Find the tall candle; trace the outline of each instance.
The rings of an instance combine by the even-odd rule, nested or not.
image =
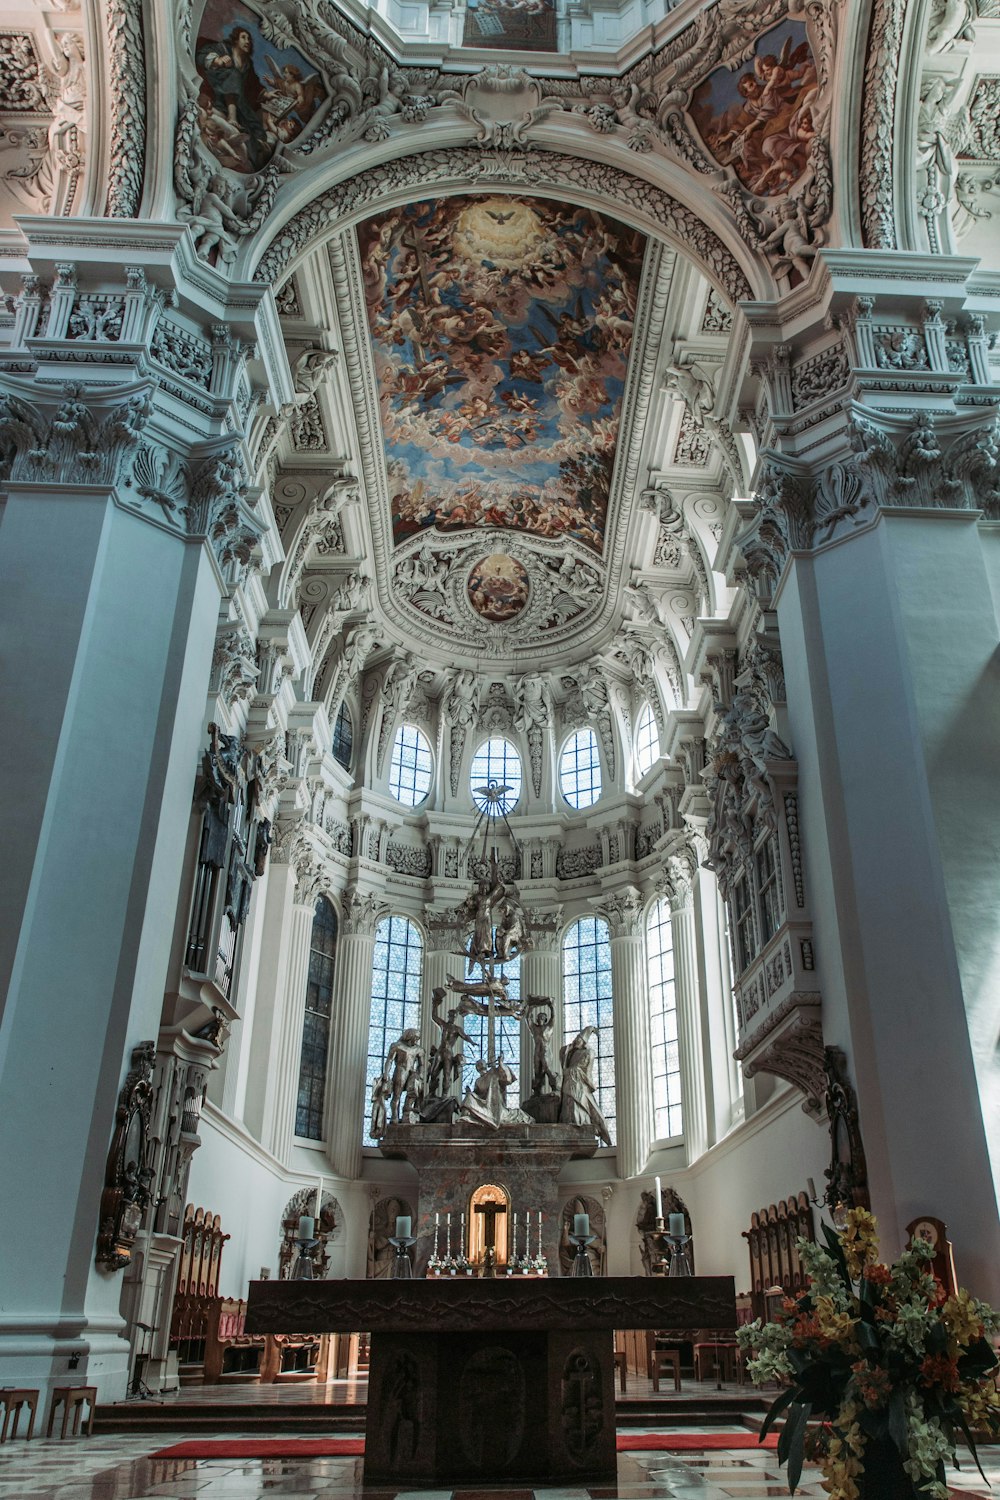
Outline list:
[[[655,1184],[655,1201],[656,1219],[663,1219],[663,1211],[661,1187],[661,1178],[658,1176],[654,1178]]]
[[[459,1255],[460,1259],[464,1259],[466,1254],[465,1221],[465,1212],[463,1209],[461,1212],[460,1237],[460,1248]]]
[[[541,1257],[542,1251],[542,1211],[538,1209],[537,1214],[538,1246],[538,1256]]]
[[[446,1212],[446,1258],[450,1260],[451,1256],[451,1214],[450,1210]]]
[[[685,1217],[683,1213],[671,1213],[669,1217],[668,1225],[669,1229],[669,1234],[673,1236],[683,1236],[686,1232]]]
[[[589,1215],[585,1214],[574,1214],[574,1234],[578,1236],[588,1236],[590,1232]]]
[[[320,1176],[317,1189],[316,1198],[316,1206],[315,1215],[317,1222],[321,1219],[321,1214],[323,1195],[323,1177]]]
[[[311,1241],[314,1237],[314,1218],[308,1215],[301,1215],[298,1221],[298,1239],[305,1241]]]
[[[516,1259],[517,1245],[517,1237],[518,1221],[517,1212],[514,1210],[513,1217],[512,1244],[511,1249],[511,1259]]]
[[[410,1237],[411,1231],[411,1216],[397,1216],[396,1221],[396,1238],[402,1239]]]
[[[435,1211],[435,1229],[439,1228],[439,1212]]]

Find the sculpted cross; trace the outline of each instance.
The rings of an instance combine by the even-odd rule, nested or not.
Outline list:
[[[489,1201],[475,1205],[475,1212],[484,1216],[484,1257],[481,1275],[486,1278],[495,1277],[496,1259],[496,1215],[504,1215],[507,1211],[505,1204]]]

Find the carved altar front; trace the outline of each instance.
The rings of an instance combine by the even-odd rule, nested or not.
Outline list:
[[[497,1480],[614,1480],[616,1470],[613,1330],[630,1328],[731,1329],[737,1325],[733,1277],[668,1278],[615,1278],[300,1282],[254,1282],[250,1287],[246,1326],[251,1333],[372,1332],[364,1482],[446,1483]]]

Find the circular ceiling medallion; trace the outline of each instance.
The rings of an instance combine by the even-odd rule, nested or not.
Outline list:
[[[472,608],[482,618],[492,623],[507,622],[522,612],[527,602],[529,587],[528,572],[519,561],[503,553],[495,553],[481,559],[472,569],[467,580],[467,593]]]

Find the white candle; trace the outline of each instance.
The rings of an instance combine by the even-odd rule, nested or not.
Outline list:
[[[320,1176],[318,1183],[316,1198],[316,1204],[315,1216],[318,1222],[321,1217],[321,1213],[323,1197],[323,1177]]]
[[[397,1216],[396,1221],[396,1233],[395,1238],[400,1239],[410,1237],[411,1231],[411,1216]]]
[[[682,1236],[686,1233],[685,1216],[681,1213],[673,1213],[669,1215],[669,1233],[673,1236]]]
[[[656,1219],[663,1219],[663,1211],[661,1187],[661,1178],[658,1176],[654,1178],[655,1184],[655,1201]]]
[[[314,1221],[313,1217],[304,1214],[300,1216],[298,1223],[298,1238],[305,1241],[314,1239]]]
[[[439,1228],[439,1214],[436,1210],[435,1215],[435,1229]]]
[[[588,1236],[590,1232],[589,1217],[587,1214],[574,1214],[574,1234],[581,1237]]]

